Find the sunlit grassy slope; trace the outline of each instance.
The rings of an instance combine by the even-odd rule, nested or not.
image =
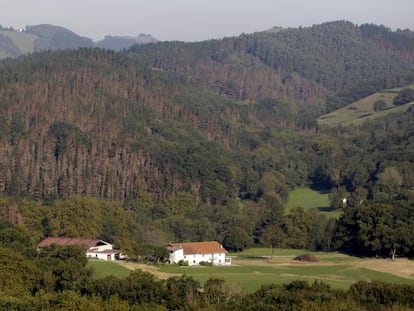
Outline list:
[[[340,211],[332,211],[329,206],[329,192],[322,192],[310,189],[311,188],[297,188],[290,192],[288,200],[286,207],[286,212],[288,212],[293,208],[298,207],[302,207],[305,209],[312,209],[316,211],[324,214],[330,217],[339,217],[341,213]]]
[[[322,116],[317,120],[319,125],[333,126],[342,125],[346,126],[349,125],[358,125],[364,122],[364,121],[381,118],[392,113],[401,113],[406,111],[410,106],[414,105],[414,103],[398,106],[393,106],[393,100],[397,94],[401,91],[402,88],[395,88],[375,93],[371,95],[342,108]],[[373,108],[374,104],[377,100],[382,100],[387,104],[387,108],[382,111],[375,112]],[[413,85],[406,86],[410,88],[414,88],[414,83]]]

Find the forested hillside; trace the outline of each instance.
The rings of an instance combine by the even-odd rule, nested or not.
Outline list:
[[[384,26],[368,25],[357,26],[347,21],[339,21],[297,29],[285,29],[277,28],[264,32],[242,35],[238,37],[207,41],[196,43],[166,42],[154,45],[137,46],[132,50],[147,63],[155,68],[180,73],[189,81],[194,81],[228,97],[246,100],[255,100],[265,97],[269,97],[287,100],[293,99],[295,104],[325,103],[326,95],[337,95],[328,99],[326,109],[331,110],[382,89],[405,84],[413,79],[414,43],[412,31],[392,31]]]
[[[283,237],[282,245],[298,248],[329,249],[335,222],[299,208],[286,215],[282,212],[290,190],[299,185],[331,191],[331,208],[343,208],[340,202],[346,196],[350,206],[356,207],[369,200],[389,204],[413,199],[414,154],[413,113],[406,102],[408,91],[404,93],[400,114],[392,114],[357,127],[318,128],[314,119],[327,110],[380,88],[413,82],[413,38],[411,32],[393,32],[384,27],[370,25],[358,26],[345,22],[336,22],[300,29],[277,30],[231,38],[195,43],[166,42],[134,47],[120,53],[91,48],[68,51],[45,52],[2,61],[0,65],[0,194],[12,197],[3,201],[1,218],[28,226],[36,238],[47,235],[104,237],[126,247],[133,240],[157,244],[169,241],[219,239],[230,249],[239,250],[253,243],[267,243],[275,231]],[[94,212],[83,214],[85,206],[106,205],[98,200],[112,201],[117,217],[125,230],[119,233],[116,225],[88,218]],[[63,221],[79,214],[80,223]],[[338,241],[338,247],[350,247],[343,241]],[[20,204],[23,197],[30,203]],[[409,247],[400,254],[412,252]],[[105,219],[111,218],[102,211]]]

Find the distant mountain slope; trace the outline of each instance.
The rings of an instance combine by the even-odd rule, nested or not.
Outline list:
[[[6,31],[0,31],[0,33],[10,38],[18,49],[19,51],[19,55],[21,54],[25,54],[33,52],[33,46],[34,42],[38,37],[32,34],[22,31],[8,30],[4,30]]]
[[[116,51],[120,51],[124,49],[128,48],[135,44],[138,44],[153,43],[158,41],[150,35],[143,34],[139,34],[137,37],[119,36],[105,36],[103,40],[96,42],[96,46],[102,48],[110,49]]]
[[[38,37],[34,42],[34,51],[52,50],[56,50],[75,49],[81,47],[92,47],[95,45],[91,39],[84,37],[82,37],[67,29],[62,27],[52,25],[44,24],[40,24],[42,25],[28,26],[26,27],[25,31],[34,35]]]
[[[10,37],[0,32],[0,58],[2,54],[4,57],[9,56],[14,57],[19,55],[20,54],[20,50],[19,49]]]
[[[11,28],[5,28],[0,26],[0,58],[11,57],[15,57],[19,55],[35,52],[49,50],[59,50],[76,49],[84,47],[100,47],[118,51],[126,49],[135,44],[141,44],[158,41],[150,35],[141,34],[136,37],[106,36],[102,41],[94,42],[89,38],[83,37],[63,27],[46,24],[40,25],[28,26],[23,30],[15,30]]]

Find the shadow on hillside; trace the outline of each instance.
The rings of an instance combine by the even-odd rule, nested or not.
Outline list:
[[[327,194],[331,193],[331,188],[326,188],[318,186],[314,184],[311,184],[309,187],[311,190],[316,191],[320,194]]]
[[[317,207],[316,209],[321,212],[330,212],[335,211],[335,208],[328,206],[324,206],[326,207]]]

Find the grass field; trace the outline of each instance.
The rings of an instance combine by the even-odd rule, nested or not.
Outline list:
[[[95,271],[97,277],[103,277],[110,276],[110,275],[122,278],[128,276],[130,272],[130,270],[114,262],[98,260],[89,260],[87,266]]]
[[[359,125],[368,120],[380,118],[392,113],[401,113],[407,110],[410,106],[414,105],[414,103],[398,106],[393,106],[393,98],[400,92],[402,88],[394,88],[373,94],[347,106],[322,116],[317,120],[319,125],[333,126],[342,125],[346,126],[349,125]],[[374,103],[378,100],[382,100],[387,104],[387,108],[383,111],[375,112],[373,109]],[[410,88],[414,88],[414,83],[413,85],[406,86]]]
[[[376,280],[393,283],[414,285],[414,279],[405,278],[391,273],[375,271],[366,268],[358,266],[358,260],[348,259],[338,263],[332,263],[328,264],[323,262],[310,264],[293,262],[294,260],[283,258],[280,264],[279,259],[277,257],[268,261],[258,260],[247,261],[234,259],[233,261],[234,265],[226,267],[187,267],[171,266],[167,265],[160,267],[160,271],[165,273],[184,274],[192,277],[196,280],[202,283],[212,277],[222,278],[231,284],[234,284],[249,292],[255,291],[263,285],[272,283],[277,284],[286,284],[296,280],[304,280],[312,282],[316,280],[322,281],[330,285],[334,288],[342,289],[346,289],[354,283],[360,280],[372,281]]]
[[[315,280],[323,281],[334,288],[345,289],[359,280],[371,281],[376,280],[393,283],[414,285],[414,262],[406,259],[398,259],[394,261],[383,259],[353,257],[335,252],[311,252],[304,250],[281,249],[276,251],[276,256],[270,257],[253,259],[252,257],[269,256],[270,248],[252,248],[239,253],[230,254],[232,258],[232,266],[212,267],[182,267],[175,265],[164,265],[154,266],[122,261],[114,262],[91,260],[87,265],[95,270],[97,277],[103,277],[111,275],[122,278],[128,275],[132,269],[140,269],[152,273],[161,278],[183,275],[191,276],[202,284],[208,279],[212,277],[222,278],[231,285],[249,292],[254,291],[266,284],[286,284],[296,280],[305,280],[311,282]],[[294,261],[293,257],[309,252],[318,258],[319,262],[311,263]]]
[[[313,190],[309,188],[303,188],[298,188],[290,192],[288,200],[286,207],[286,212],[289,212],[292,208],[300,206],[306,209],[312,209],[319,212],[323,213],[329,217],[337,218],[341,215],[341,211],[331,211],[329,205],[329,193],[321,192]]]

